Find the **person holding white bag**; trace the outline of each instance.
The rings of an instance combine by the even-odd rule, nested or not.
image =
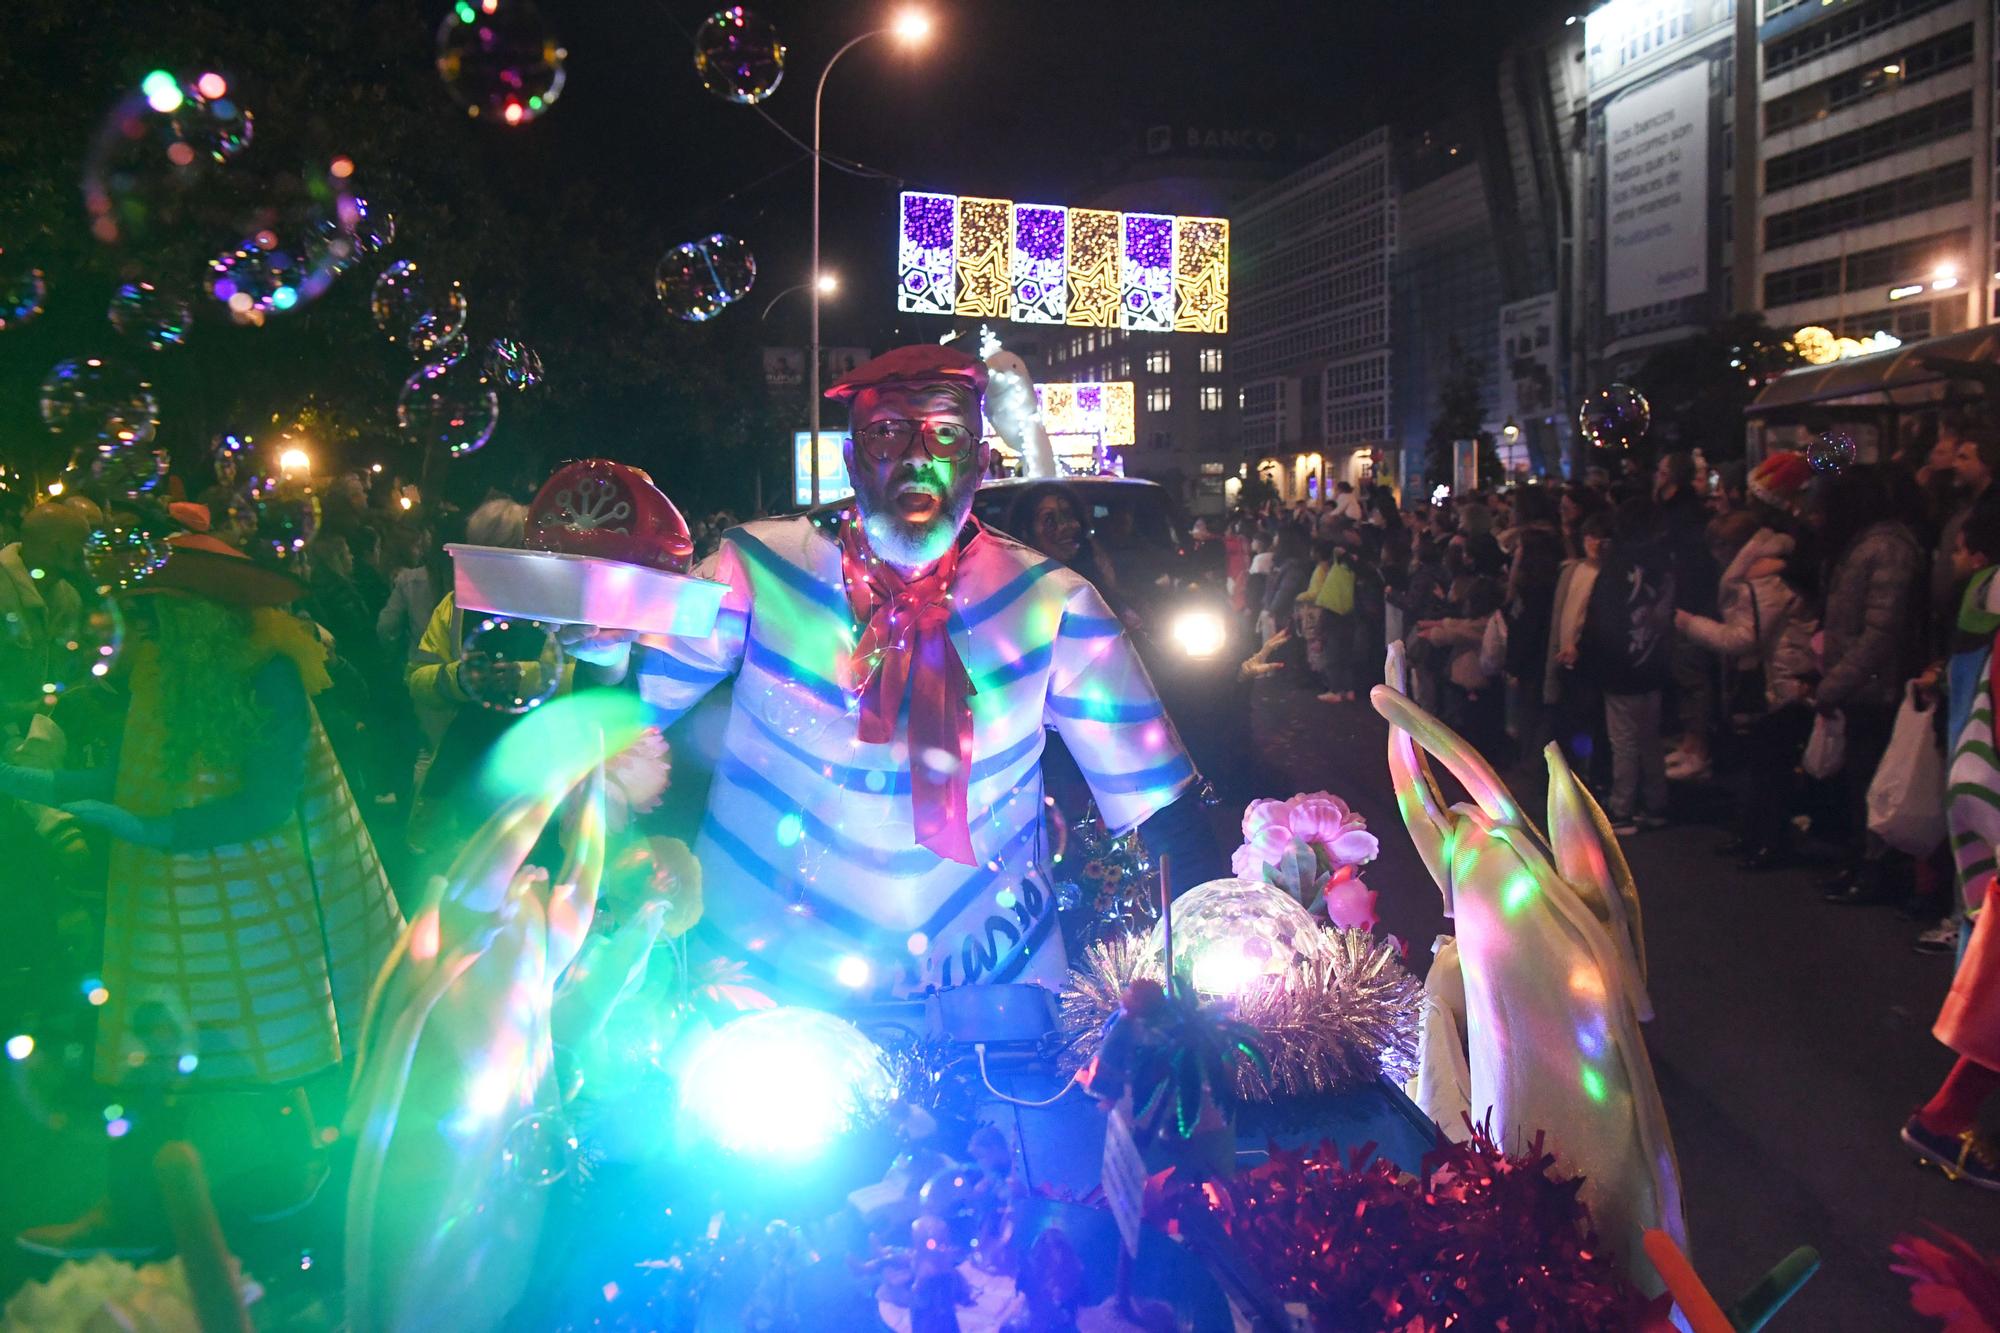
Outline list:
[[[1866,796],[1876,768],[1887,748],[1914,650],[1920,648],[1924,553],[1905,516],[1917,509],[1912,484],[1906,476],[1878,465],[1858,465],[1836,476],[1824,497],[1819,516],[1821,546],[1830,556],[1824,601],[1822,677],[1810,700],[1822,718],[1839,717],[1845,734],[1840,775],[1854,855],[1850,866],[1826,886],[1825,901],[1840,905],[1879,904],[1889,896],[1884,873],[1885,845],[1866,834]]]

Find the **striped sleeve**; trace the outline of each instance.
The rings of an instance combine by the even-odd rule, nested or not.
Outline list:
[[[726,538],[715,557],[696,574],[728,585],[715,626],[709,635],[699,638],[643,636],[634,648],[634,664],[640,696],[656,711],[658,724],[666,726],[695,705],[708,691],[734,674],[742,663],[751,605],[750,584],[734,542]]]
[[[1059,731],[1088,782],[1106,824],[1117,831],[1132,828],[1172,802],[1195,780],[1194,768],[1137,653],[1113,613],[1090,584],[1080,581],[1068,597],[1055,640],[1044,720]]]

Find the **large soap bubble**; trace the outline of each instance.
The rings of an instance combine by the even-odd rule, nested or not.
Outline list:
[[[400,394],[397,407],[398,425],[408,441],[421,447],[442,446],[454,457],[473,453],[489,442],[499,416],[498,394],[475,366],[460,362],[452,364],[425,364],[409,377]]]
[[[95,490],[104,494],[129,499],[154,496],[161,490],[170,469],[171,461],[167,451],[145,444],[112,439],[102,440],[79,451],[72,463],[73,467],[88,474]]]
[[[122,284],[112,298],[107,312],[110,324],[120,335],[138,340],[155,351],[185,344],[192,320],[189,302],[177,292],[142,281]]]
[[[717,96],[739,104],[759,104],[774,93],[783,77],[786,49],[769,23],[738,5],[714,13],[702,23],[695,38],[695,67],[706,89]]]
[[[390,341],[405,344],[421,355],[446,343],[464,327],[468,312],[466,300],[458,282],[435,279],[414,260],[404,259],[391,264],[377,279],[371,299],[371,309],[376,324]]]
[[[1613,449],[1629,448],[1646,435],[1650,421],[1650,407],[1643,394],[1629,385],[1614,383],[1585,397],[1578,410],[1578,430],[1582,437],[1601,447]]]
[[[483,366],[488,379],[518,390],[524,390],[540,383],[544,377],[541,359],[534,349],[516,338],[503,336],[494,338],[487,346]]]
[[[186,220],[188,207],[214,167],[233,160],[252,141],[253,117],[234,97],[228,79],[212,70],[183,78],[165,70],[154,70],[114,105],[97,132],[86,159],[82,186],[94,236],[108,244],[165,232]]]
[[[667,252],[656,269],[656,292],[663,305],[676,317],[693,323],[713,319],[724,308],[748,294],[754,283],[757,265],[748,245],[739,239],[717,232],[699,240],[684,243]]]
[[[94,358],[59,361],[40,385],[39,409],[44,423],[65,437],[81,441],[100,441],[144,445],[151,443],[158,427],[158,405],[150,384],[131,368]]]
[[[21,258],[11,256],[0,246],[0,331],[18,327],[33,319],[42,312],[46,301],[47,287],[44,271]]]
[[[550,34],[535,5],[526,0],[457,0],[438,31],[437,68],[452,96],[475,118],[489,118],[511,127],[536,119],[557,101],[564,85],[566,52]]]
[[[566,659],[552,627],[536,621],[496,615],[469,619],[462,639],[457,684],[470,700],[495,711],[513,714],[526,713],[553,698],[560,685]]]
[[[302,561],[306,548],[316,534],[321,515],[320,499],[306,484],[256,478],[237,495],[230,508],[228,536],[233,536],[241,549],[267,563],[294,570]]]
[[[1852,435],[1845,430],[1831,429],[1820,434],[1805,447],[1805,456],[1813,471],[1821,473],[1838,473],[1853,463],[1857,455],[1857,445]]]
[[[168,554],[166,545],[138,527],[112,525],[92,531],[86,545],[85,556],[86,568],[93,582],[102,589],[119,592],[130,591],[165,564]]]

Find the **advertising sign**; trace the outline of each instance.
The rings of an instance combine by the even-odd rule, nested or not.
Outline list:
[[[1648,83],[1610,102],[1605,111],[1606,167],[1604,207],[1606,232],[1605,312],[1614,315],[1698,294],[1707,288],[1708,134],[1710,74],[1706,62]]]

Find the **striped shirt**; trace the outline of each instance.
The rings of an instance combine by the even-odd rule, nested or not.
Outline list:
[[[697,852],[705,874],[703,936],[787,991],[904,993],[973,982],[1036,982],[1059,988],[1066,968],[1044,858],[1040,764],[1046,726],[1058,729],[1087,779],[1107,825],[1128,830],[1177,798],[1195,779],[1194,768],[1122,626],[1092,585],[1059,563],[996,533],[980,529],[959,552],[950,635],[973,683],[974,743],[968,802],[974,867],[947,860],[915,842],[906,702],[891,743],[863,743],[849,660],[860,632],[848,605],[832,521],[800,517],[754,522],[733,530],[699,573],[729,586],[715,630],[706,639],[642,639],[634,657],[640,693],[670,721],[732,675],[736,685]]]
[[[1953,745],[1947,774],[1946,813],[1963,911],[1968,918],[1979,910],[1996,875],[1996,850],[2000,850],[2000,751],[1996,751],[1992,682],[1992,654],[1996,631],[2000,631],[2000,581],[1991,567],[1974,577],[1962,599],[1953,654],[1948,665],[1951,706],[1948,720]]]

